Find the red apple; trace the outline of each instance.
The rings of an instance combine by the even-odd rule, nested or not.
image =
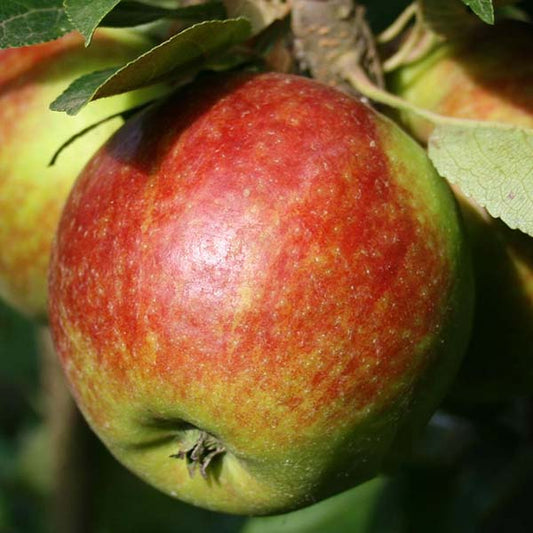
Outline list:
[[[58,40],[38,45],[0,51],[0,296],[17,309],[32,317],[45,318],[47,305],[47,271],[51,244],[63,204],[77,175],[91,156],[124,121],[119,118],[106,122],[77,140],[62,152],[54,166],[48,166],[56,150],[67,140],[85,128],[107,117],[139,104],[147,98],[146,91],[126,94],[92,103],[75,118],[49,110],[50,103],[75,79],[83,74],[129,61],[147,49],[149,45],[145,38],[129,31],[98,30],[90,47],[86,49],[80,35],[72,33]]]
[[[500,221],[493,218],[477,204],[457,190],[472,244],[477,291],[476,311],[471,344],[454,390],[455,397],[471,401],[492,401],[533,393],[533,238],[518,231],[513,231]],[[442,44],[420,61],[400,70],[391,80],[391,87],[399,94],[416,105],[444,115],[478,120],[497,121],[533,129],[533,63],[529,60],[533,55],[533,25],[513,21],[492,27],[486,27],[458,42]],[[426,143],[433,127],[428,121],[406,114],[401,116],[405,125],[421,142]]]
[[[454,375],[466,343],[470,320],[470,274],[456,205],[447,185],[438,177],[422,149],[390,121],[353,98],[303,77],[270,73],[210,77],[184,89],[167,102],[127,123],[91,160],[76,183],[62,217],[54,247],[50,279],[50,313],[55,343],[76,399],[92,427],[117,458],[145,480],[169,494],[206,508],[232,513],[255,514],[277,513],[312,503],[376,475],[387,455],[429,418]]]

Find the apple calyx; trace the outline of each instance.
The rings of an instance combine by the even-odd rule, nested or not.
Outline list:
[[[200,429],[196,440],[193,444],[184,450],[180,450],[175,454],[170,455],[171,458],[184,459],[187,463],[188,472],[191,479],[194,475],[196,470],[199,470],[203,478],[207,480],[207,469],[214,458],[226,452],[226,448],[217,438]]]

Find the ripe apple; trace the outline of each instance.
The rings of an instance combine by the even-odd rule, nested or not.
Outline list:
[[[63,143],[86,127],[114,114],[139,104],[148,98],[151,90],[125,94],[89,104],[76,118],[49,110],[50,103],[75,79],[83,74],[129,61],[147,49],[150,43],[135,33],[123,30],[99,30],[89,48],[85,49],[81,35],[72,33],[58,40],[42,44],[0,51],[0,296],[15,308],[31,317],[45,318],[47,305],[47,271],[51,244],[63,204],[77,175],[91,156],[124,121],[118,117],[97,127],[74,142],[61,153],[55,165],[49,166],[52,156]]]
[[[310,504],[376,475],[388,454],[428,419],[445,392],[459,365],[470,327],[471,277],[456,205],[446,183],[436,175],[422,148],[390,121],[354,99],[309,79],[285,74],[240,74],[211,76],[185,88],[163,104],[129,121],[91,160],[78,179],[65,208],[53,248],[50,279],[50,315],[55,344],[75,396],[90,425],[117,458],[146,481],[173,496],[213,510],[245,514],[278,513]]]
[[[455,397],[473,401],[493,401],[533,392],[533,239],[519,231],[513,231],[500,221],[495,219],[472,200],[456,190],[466,221],[472,244],[474,268],[477,286],[476,312],[471,343],[454,390]],[[533,33],[531,25],[514,21],[492,27],[486,27],[463,41],[441,45],[420,61],[401,70],[391,79],[391,87],[404,98],[417,105],[444,115],[478,120],[497,121],[533,128],[533,63],[527,59],[533,56]],[[428,122],[406,114],[401,117],[405,125],[423,143],[427,142],[433,126]]]

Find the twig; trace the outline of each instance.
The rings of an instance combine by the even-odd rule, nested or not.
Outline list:
[[[409,112],[426,119],[435,124],[463,125],[476,123],[471,120],[441,115],[417,106],[379,87],[370,80],[362,69],[358,66],[356,58],[346,54],[338,65],[339,74],[343,76],[355,89],[369,99],[374,101],[391,107]]]
[[[407,26],[419,11],[417,3],[413,2],[400,14],[392,24],[377,36],[376,40],[378,44],[388,43],[397,37]]]
[[[390,72],[406,63],[409,57],[422,40],[425,34],[425,30],[420,21],[417,21],[407,37],[398,50],[383,63],[383,70],[386,72]]]

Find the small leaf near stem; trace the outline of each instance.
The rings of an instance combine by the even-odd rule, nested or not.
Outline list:
[[[124,65],[87,74],[77,79],[51,104],[50,109],[57,111],[65,111],[70,115],[76,115],[89,101],[129,91],[162,83],[175,85],[189,78],[209,62],[232,47],[245,41],[250,35],[250,25],[244,18],[237,19],[215,20],[203,22],[187,28]]]
[[[252,35],[257,35],[277,20],[280,20],[288,16],[291,8],[290,2],[283,0],[222,0],[229,18],[245,17],[251,25],[252,29]]]
[[[474,13],[484,22],[488,24],[494,24],[494,8],[492,0],[462,0],[464,4],[471,8]]]
[[[198,469],[203,478],[207,479],[208,475],[207,470],[210,464],[215,457],[224,453],[226,450],[223,444],[217,439],[205,431],[200,431],[196,441],[186,449],[180,450],[175,454],[170,455],[170,457],[185,460],[187,465],[189,476],[192,478]]]

